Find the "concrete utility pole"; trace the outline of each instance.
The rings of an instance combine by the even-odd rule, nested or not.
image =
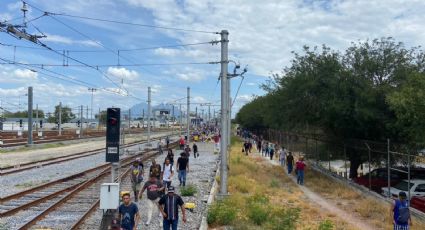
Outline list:
[[[39,118],[38,113],[38,104],[36,104],[36,132],[38,133]]]
[[[59,106],[59,114],[58,118],[59,116],[58,122],[59,126],[58,124],[58,134],[60,137],[62,133],[61,130],[62,122],[61,124],[62,120],[61,122],[62,114],[62,104],[60,101]]]
[[[147,118],[148,125],[147,123],[148,127],[148,131],[147,142],[147,146],[151,146],[150,139],[151,126],[150,122],[151,118],[151,87],[148,87],[148,120]]]
[[[87,104],[86,107],[86,117],[87,121],[86,125],[86,129],[88,129],[88,127],[89,123],[88,125],[89,119],[88,115],[89,109]]]
[[[227,76],[228,66],[228,36],[229,34],[227,30],[222,30],[220,34],[221,34],[221,72],[220,76],[221,80],[221,126],[220,151],[221,158],[220,173],[220,195],[224,196],[228,194],[227,189],[227,143],[228,137],[227,139],[228,121],[229,117],[228,116],[228,101],[229,103],[228,94],[228,80]]]
[[[91,91],[91,114],[90,118],[92,119],[94,118],[93,115],[93,102],[94,92],[98,89],[94,88],[88,88],[88,91]]]
[[[182,113],[181,104],[179,104],[179,108],[180,114],[179,112],[180,119],[180,123],[179,121],[180,125],[180,136],[182,136]]]
[[[210,122],[211,118],[211,113],[210,109],[211,105],[209,103],[208,108],[208,124]]]
[[[83,126],[82,128],[83,124],[83,105],[81,105],[80,108],[80,125],[79,129],[80,127],[80,132],[79,137],[82,138],[83,136]]]
[[[30,147],[33,143],[32,133],[33,121],[32,119],[33,115],[33,89],[32,87],[28,87],[28,134],[27,143]]]
[[[189,145],[190,139],[190,87],[187,87],[187,143],[185,144]]]

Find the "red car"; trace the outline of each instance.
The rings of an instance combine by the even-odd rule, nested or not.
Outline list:
[[[425,196],[421,196],[423,197],[412,197],[410,206],[422,212],[425,212]]]
[[[383,187],[388,187],[387,169],[385,168],[379,168],[371,171],[371,190],[372,190],[380,194]],[[391,186],[393,186],[397,184],[404,179],[402,173],[398,171],[392,170],[391,173]],[[369,175],[368,173],[360,177],[354,178],[353,181],[358,184],[362,185],[368,188],[369,188]]]
[[[381,195],[381,189],[384,187],[388,187],[387,168],[379,168],[371,171],[371,189]],[[398,170],[391,169],[391,187],[396,185],[403,180],[407,179],[407,173],[402,172],[408,169],[400,167],[396,169]],[[411,179],[425,179],[425,168],[411,168]],[[352,179],[356,183],[364,186],[368,188],[369,186],[369,175],[368,173],[360,177]]]

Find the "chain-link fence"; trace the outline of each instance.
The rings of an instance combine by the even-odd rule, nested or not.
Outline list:
[[[407,193],[409,197],[425,196],[425,159],[420,150],[410,151],[402,151],[403,147],[388,140],[385,142],[379,142],[367,140],[348,140],[334,141],[338,138],[330,138],[326,136],[317,134],[302,134],[269,129],[258,134],[265,140],[273,142],[297,155],[301,155],[316,166],[342,179],[349,180],[366,187],[367,189],[388,197],[397,197],[399,192],[403,191]]]

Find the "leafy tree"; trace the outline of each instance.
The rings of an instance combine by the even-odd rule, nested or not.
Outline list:
[[[10,118],[27,118],[28,116],[28,112],[26,111],[18,111],[16,112],[9,112],[5,113],[5,117]],[[44,114],[43,110],[38,110],[38,117],[40,118],[44,118],[45,115]],[[33,118],[35,118],[37,117],[36,110],[33,110]]]
[[[269,82],[262,87],[268,92],[265,96],[256,98],[251,102],[242,107],[236,117],[238,122],[243,126],[254,131],[270,128],[307,132],[317,132],[325,134],[337,142],[355,139],[367,139],[377,141],[384,141],[387,137],[396,142],[402,142],[412,145],[425,144],[425,134],[421,131],[425,129],[425,123],[422,119],[425,115],[425,94],[423,90],[425,83],[425,55],[417,48],[406,49],[402,43],[397,43],[391,38],[383,38],[369,41],[354,43],[343,52],[335,51],[326,46],[310,48],[305,46],[302,54],[295,53],[290,66],[283,69],[281,73],[274,74]],[[350,175],[356,178],[358,166],[368,158],[356,149],[348,149],[347,153],[350,161]]]
[[[100,121],[99,120],[100,124],[105,124],[106,126],[106,121],[107,111],[100,111],[100,113],[95,115],[95,118],[100,120]],[[99,118],[100,116],[100,119]]]
[[[61,110],[62,111],[61,116],[61,124],[66,123],[75,118],[75,114],[73,113],[71,108],[67,106],[63,106]],[[54,123],[58,123],[59,119],[59,105],[57,105],[56,107],[55,105],[55,110],[53,114],[54,115],[50,114],[49,113],[48,122]]]

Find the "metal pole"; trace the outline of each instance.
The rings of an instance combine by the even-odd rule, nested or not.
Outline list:
[[[89,118],[88,113],[89,115],[89,108],[87,104],[86,109],[86,117],[87,121],[86,125],[86,129],[88,129],[89,122]]]
[[[228,85],[227,70],[228,72],[228,36],[229,34],[227,30],[222,30],[221,33],[221,77],[220,75],[221,81],[221,127],[220,150],[221,157],[220,174],[220,195],[227,195],[227,143],[226,143],[228,139],[226,135],[227,135],[228,125],[228,112],[229,106],[228,108],[229,97],[227,89]]]
[[[411,191],[410,187],[411,181],[411,166],[410,151],[408,151],[408,189],[409,187],[408,192],[408,202],[409,200],[408,204],[410,207],[411,195]]]
[[[211,119],[211,115],[210,106],[212,105],[208,105],[208,125]]]
[[[390,171],[390,139],[387,139],[387,170],[388,186],[388,197],[391,197],[391,188]]]
[[[190,87],[187,87],[187,145],[189,145],[190,139]]]
[[[62,104],[60,101],[59,106],[59,115],[58,124],[59,122],[58,129],[58,134],[60,137],[62,133],[61,131],[62,127],[61,129],[62,121],[61,122],[62,117]]]
[[[347,164],[346,157],[347,159],[346,154],[346,146],[344,142],[344,161],[345,175],[344,177],[347,179],[348,179]]]
[[[182,113],[181,104],[179,104],[179,108],[180,114],[179,113],[180,119],[180,123],[179,121],[180,125],[180,136],[182,136]]]
[[[371,189],[371,150],[369,146],[367,144],[368,150],[368,172],[369,176],[368,174],[369,186],[369,192]]]
[[[147,118],[148,125],[147,123],[148,128],[147,145],[147,146],[151,146],[150,140],[151,124],[150,122],[151,118],[151,87],[148,87],[148,120]]]
[[[33,120],[32,122],[33,112],[33,89],[32,87],[28,87],[28,136],[27,143],[28,145],[32,145],[33,143],[32,132]]]
[[[39,122],[38,109],[38,104],[36,104],[36,131],[38,134],[38,126]]]
[[[83,124],[83,105],[81,105],[80,108],[80,131],[79,138],[82,138],[83,136],[83,126],[82,128]]]

